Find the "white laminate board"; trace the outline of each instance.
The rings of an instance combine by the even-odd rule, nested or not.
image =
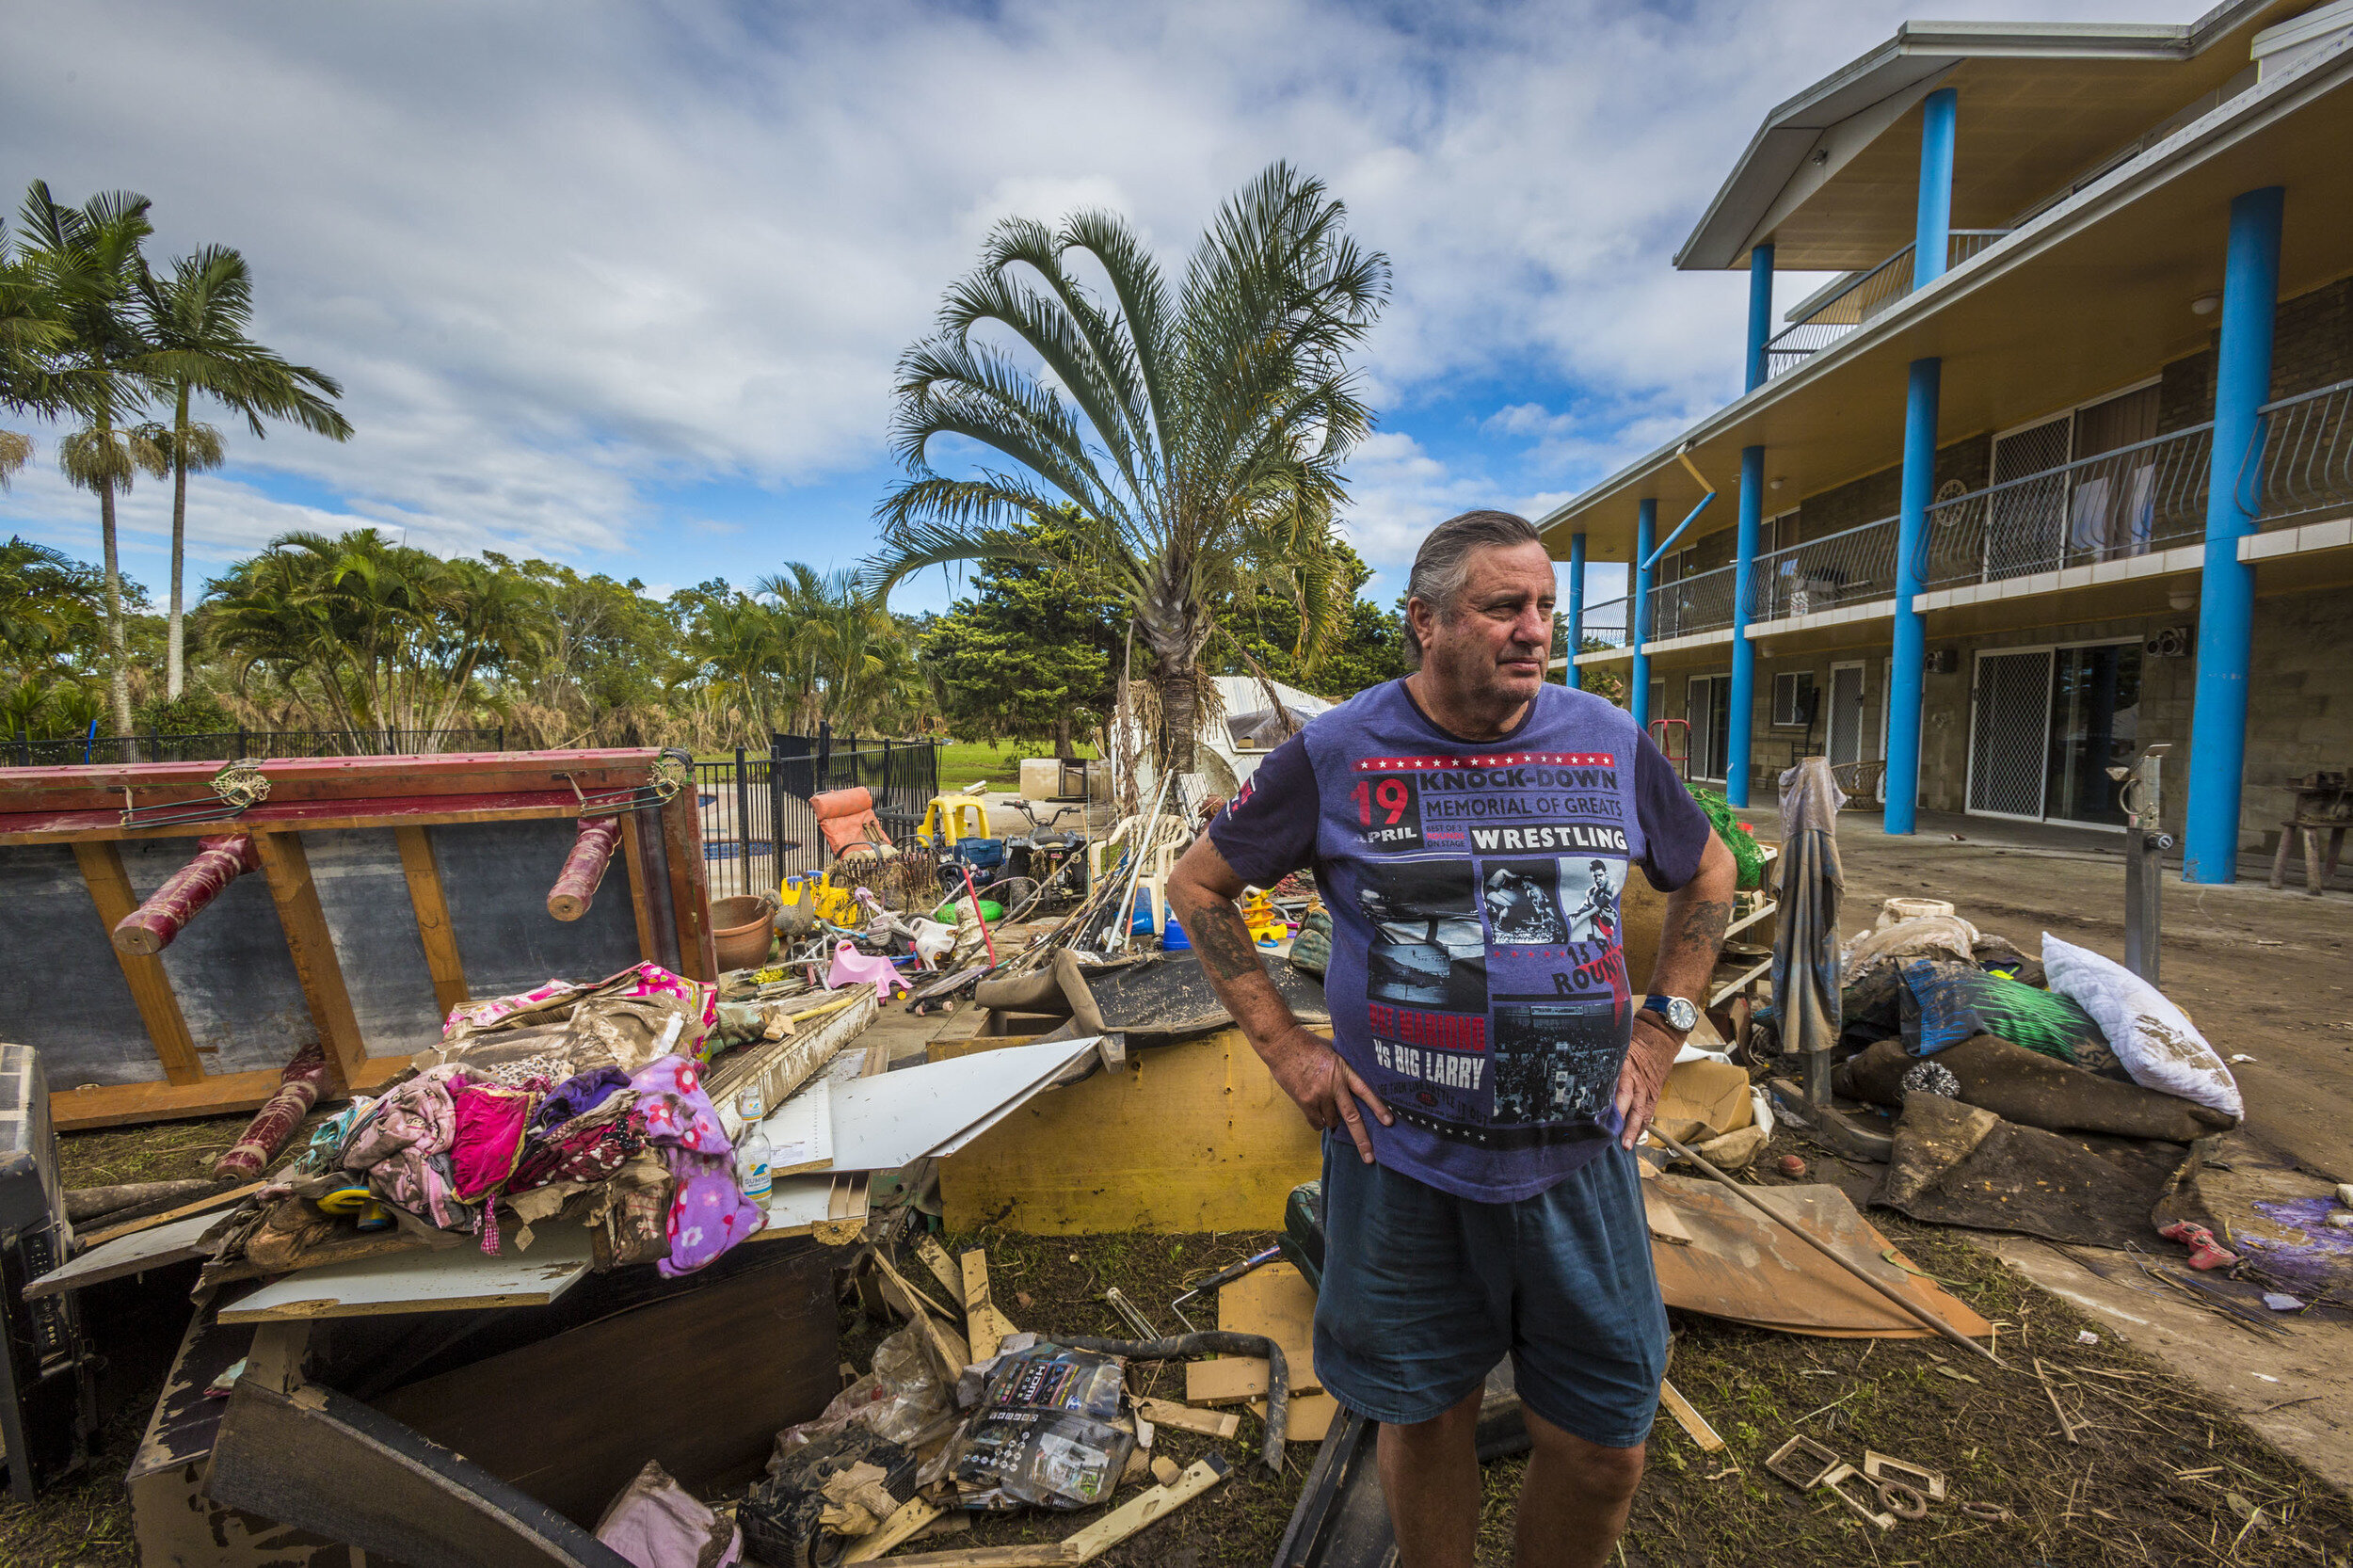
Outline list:
[[[814,1176],[782,1176],[776,1178],[765,1210],[766,1225],[753,1239],[806,1235],[831,1218],[832,1197],[835,1177],[827,1173]]]
[[[215,1210],[156,1226],[103,1243],[28,1284],[24,1293],[29,1300],[203,1256],[196,1244],[202,1234],[223,1219],[226,1210]]]
[[[534,1229],[535,1242],[527,1252],[517,1252],[510,1241],[498,1256],[486,1255],[470,1240],[454,1247],[399,1254],[296,1272],[265,1285],[219,1310],[221,1322],[250,1322],[540,1304],[553,1301],[590,1271],[591,1250],[587,1228],[574,1224],[544,1224]]]
[[[898,1169],[1032,1096],[1072,1062],[1095,1049],[1097,1041],[1088,1037],[985,1050],[837,1085],[833,1096],[834,1168],[839,1171]]]
[[[832,1118],[832,1080],[816,1076],[763,1119],[760,1127],[771,1147],[771,1173],[776,1179],[807,1172],[830,1170],[834,1163]]]

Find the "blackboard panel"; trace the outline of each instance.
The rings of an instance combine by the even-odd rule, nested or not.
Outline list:
[[[242,873],[185,926],[161,957],[206,1075],[282,1068],[295,1053],[317,1037],[264,872]],[[198,853],[195,840],[174,838],[122,841],[120,846],[133,895],[142,901]],[[145,1066],[133,1081],[163,1076],[142,1038],[138,1053]],[[114,985],[124,985],[118,968]]]
[[[441,1024],[393,829],[306,831],[303,842],[352,1005],[370,1057],[408,1054],[439,1043]]]
[[[636,963],[639,957],[624,856],[616,855],[586,914],[574,922],[557,921],[546,910],[547,895],[575,840],[577,825],[566,818],[438,825],[430,830],[471,997],[480,1000],[530,989],[550,979],[598,980]]]
[[[85,1084],[115,1084],[155,1080],[164,1077],[70,844],[0,846],[0,1037],[38,1048],[52,1095]]]

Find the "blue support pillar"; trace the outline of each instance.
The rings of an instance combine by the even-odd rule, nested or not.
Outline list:
[[[1948,88],[1930,93],[1923,104],[1923,126],[1913,287],[1921,288],[1947,271],[1956,137],[1957,91]]]
[[[1910,834],[1915,830],[1925,658],[1925,626],[1914,601],[1921,589],[1921,567],[1926,558],[1929,506],[1933,496],[1942,360],[1929,358],[1913,361],[1910,367],[1901,477],[1886,746],[1884,831],[1890,834]]]
[[[2268,398],[2284,191],[2275,185],[2244,193],[2232,202],[2217,360],[2217,386],[2199,621],[2183,874],[2186,883],[2223,884],[2235,880],[2252,641],[2253,568],[2238,559],[2238,541],[2251,530],[2263,457],[2260,407]]]
[[[1768,344],[1771,335],[1774,247],[1766,243],[1753,248],[1750,259],[1750,290],[1748,326],[1748,353],[1744,391],[1753,391],[1769,379]]]
[[[1760,536],[1764,475],[1764,447],[1754,444],[1742,449],[1737,535],[1730,681],[1726,798],[1735,808],[1749,807],[1753,728],[1754,648],[1746,633],[1750,619],[1753,569]]]
[[[1563,683],[1571,689],[1580,689],[1580,676],[1576,661],[1582,643],[1582,623],[1585,591],[1586,535],[1580,532],[1572,535],[1568,591],[1566,664]]]
[[[1657,528],[1657,499],[1645,498],[1639,503],[1637,538],[1629,583],[1629,644],[1634,648],[1630,669],[1629,710],[1639,730],[1648,731],[1648,659],[1642,648],[1649,632],[1649,589],[1654,569],[1646,563],[1653,550]]]

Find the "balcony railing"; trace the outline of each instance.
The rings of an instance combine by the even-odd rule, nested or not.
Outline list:
[[[1898,520],[1890,517],[1756,557],[1752,579],[1750,617],[1757,622],[1795,617],[1893,597]]]
[[[2313,513],[2353,511],[2353,379],[2266,406],[2263,412],[2260,484],[2251,487],[2242,478],[2239,489],[2265,528],[2310,520]]]
[[[1608,648],[1623,648],[1628,640],[1628,597],[1621,598],[1585,606],[1581,616],[1580,635],[1584,644],[1599,643]],[[1581,647],[1578,651],[1592,650]]]
[[[2203,533],[2213,427],[2203,424],[1958,496],[1930,508],[1922,585],[1929,589],[1998,581],[2147,553]]]
[[[1735,568],[1728,565],[1674,582],[1654,585],[1648,636],[1654,641],[1726,629],[1734,623],[1733,596]]]
[[[2137,556],[2200,539],[2204,534],[2212,464],[2213,427],[2208,423],[1961,494],[1931,505],[1919,580],[1927,591],[1984,584]],[[2240,504],[2264,529],[2353,513],[2353,378],[2265,406],[2256,440],[2233,465]],[[1750,594],[1753,623],[1784,619],[1894,598],[1898,519],[1887,518],[1756,557]],[[1727,628],[1733,623],[1733,566],[1655,586],[1649,638],[1654,641]],[[1624,644],[1626,600],[1588,609],[1584,632]]]
[[[1791,313],[1792,324],[1767,343],[1767,373],[1769,379],[1794,368],[1867,322],[1913,290],[1914,245],[1908,245],[1874,267],[1851,274],[1801,303]],[[1961,264],[2008,233],[2009,230],[1954,230],[1948,236],[1947,269]]]

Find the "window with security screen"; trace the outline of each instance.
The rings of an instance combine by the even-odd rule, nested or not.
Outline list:
[[[1779,673],[1774,678],[1771,724],[1784,727],[1797,727],[1811,724],[1816,697],[1815,677],[1811,671]]]

